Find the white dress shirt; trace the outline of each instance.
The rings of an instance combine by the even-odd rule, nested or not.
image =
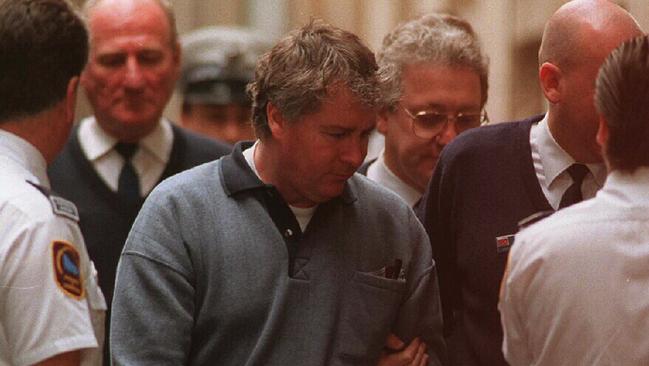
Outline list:
[[[117,139],[105,132],[99,125],[93,116],[80,121],[79,134],[79,141],[83,152],[101,178],[111,190],[117,191],[120,172],[125,162],[122,157],[114,148],[117,143]],[[138,142],[139,148],[132,158],[132,164],[139,178],[141,194],[146,195],[155,187],[163,173],[169,160],[173,143],[173,132],[170,122],[163,118],[153,131]]]
[[[90,261],[76,221],[53,208],[62,201],[52,201],[28,182],[36,184],[46,189],[50,187],[46,172],[46,161],[40,152],[25,140],[8,132],[0,130],[0,366],[19,365],[30,365],[62,353],[81,349],[81,365],[101,365],[101,345],[103,346],[105,301],[97,284],[96,273]],[[73,262],[65,262],[65,268],[56,266],[71,258]]]
[[[522,231],[516,238],[516,243],[511,249],[508,267],[503,282],[499,307],[504,331],[503,352],[510,365],[617,365],[632,366],[649,365],[649,236],[649,168],[642,168],[632,174],[611,173],[604,186],[593,199],[562,209],[550,217]]]
[[[369,166],[367,172],[367,178],[378,183],[384,187],[394,192],[400,197],[412,208],[421,198],[423,194],[406,183],[394,174],[385,163],[384,155],[386,151],[382,150],[376,161]]]
[[[570,155],[561,148],[551,134],[547,121],[547,114],[538,124],[532,125],[530,132],[530,143],[533,162],[537,178],[544,194],[553,209],[557,210],[563,195],[573,182],[566,169],[576,162]],[[586,175],[582,184],[582,198],[586,199],[594,197],[596,193],[603,185],[606,179],[606,166],[602,163],[597,164],[586,164],[590,172]]]

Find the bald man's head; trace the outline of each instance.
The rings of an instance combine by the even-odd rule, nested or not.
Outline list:
[[[142,5],[142,0],[87,0],[83,7],[82,13],[87,22],[90,23],[91,12],[92,12],[101,5],[119,4],[122,7],[123,11],[128,11],[128,9],[133,9],[137,5]],[[176,45],[178,38],[178,34],[176,26],[175,14],[169,0],[151,0],[155,3],[162,9],[169,24],[170,40],[172,46]],[[92,27],[88,30],[92,33]]]
[[[548,125],[553,137],[562,148],[578,162],[588,163],[601,161],[600,150],[595,138],[599,120],[594,104],[595,81],[599,68],[610,52],[623,42],[642,34],[642,30],[632,16],[618,5],[606,0],[574,0],[561,7],[549,20],[546,25],[539,54],[539,79],[544,94],[549,103],[547,117]]]
[[[591,51],[596,48],[606,53],[601,59],[620,43],[642,33],[641,29],[633,17],[626,11],[619,6],[607,0],[575,0],[567,3],[557,10],[548,21],[545,28],[539,53],[539,64],[549,62],[567,71],[572,67],[579,64],[584,57],[590,58],[594,56]]]

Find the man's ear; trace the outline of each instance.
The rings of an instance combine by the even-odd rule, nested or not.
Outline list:
[[[541,88],[548,102],[553,103],[557,103],[561,101],[561,83],[562,73],[559,67],[549,62],[544,62],[539,68],[539,79]]]
[[[377,115],[377,120],[376,127],[377,131],[384,135],[387,133],[388,129],[389,118],[392,113],[393,112],[390,112],[388,108],[382,108]]]
[[[182,48],[179,42],[177,42],[173,45],[172,52],[172,61],[174,65],[174,77],[176,81],[180,77],[181,71],[182,52]]]
[[[80,78],[77,75],[69,80],[67,87],[66,94],[65,107],[66,119],[72,123],[74,121],[74,117],[77,98],[77,92]]]
[[[600,116],[599,119],[598,129],[596,137],[596,141],[601,148],[603,152],[604,151],[609,139],[609,131],[607,123],[603,116]]]
[[[266,106],[266,115],[268,124],[271,134],[274,138],[278,138],[283,137],[287,122],[282,114],[279,110],[272,102],[268,102]]]

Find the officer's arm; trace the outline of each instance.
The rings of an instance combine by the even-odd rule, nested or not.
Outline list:
[[[12,225],[0,229],[3,234],[2,240],[9,243],[10,252],[0,252],[0,317],[8,342],[13,346],[6,356],[12,364],[36,363],[54,356],[78,350],[97,347],[97,343],[92,325],[84,288],[80,286],[84,281],[80,260],[81,254],[72,231],[73,226],[65,221],[69,219],[56,216],[52,217],[42,215],[35,217],[26,215],[21,211],[6,207],[4,213],[13,218]]]

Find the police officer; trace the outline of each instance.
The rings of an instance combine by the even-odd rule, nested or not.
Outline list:
[[[258,57],[272,45],[270,39],[257,32],[248,29],[229,27],[206,27],[182,36],[183,62],[180,86],[183,97],[181,120],[184,127],[213,138],[232,144],[241,140],[249,140],[254,138],[250,117],[251,109],[250,100],[246,92],[246,85],[254,78],[254,67]]]
[[[0,81],[0,204],[0,365],[100,365],[103,328],[104,299],[96,283],[96,274],[87,254],[77,223],[78,217],[75,205],[50,193],[46,168],[65,143],[72,125],[78,77],[87,59],[87,33],[81,20],[65,0],[10,0],[0,3],[0,63],[3,72]]]

